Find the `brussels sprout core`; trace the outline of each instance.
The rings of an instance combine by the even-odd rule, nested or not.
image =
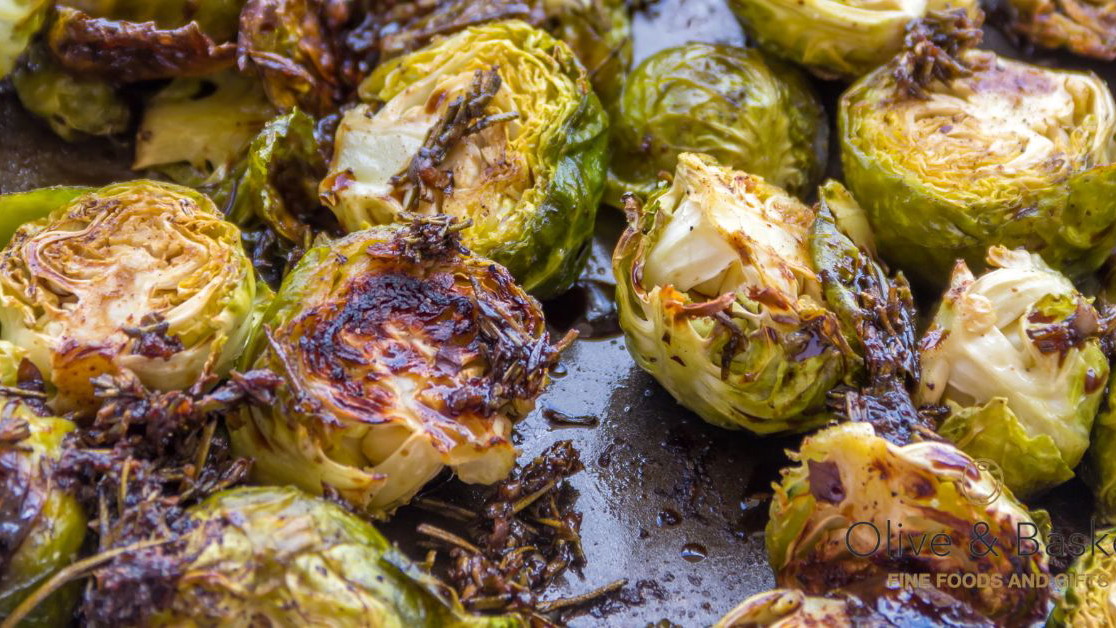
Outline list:
[[[995,269],[975,279],[964,263],[958,263],[940,309],[922,341],[923,376],[919,396],[922,403],[948,403],[954,412],[940,427],[940,432],[974,457],[994,460],[1003,471],[1005,483],[1018,495],[1029,495],[1067,480],[1088,446],[1090,431],[1103,395],[1109,369],[1098,338],[1099,314],[1067,278],[1047,267],[1037,255],[993,246],[988,261]]]
[[[23,225],[0,255],[0,318],[3,338],[27,350],[29,358],[56,388],[58,407],[68,408],[92,402],[91,377],[131,370],[149,387],[161,390],[186,389],[209,367],[218,375],[225,374],[240,353],[252,327],[257,293],[253,269],[241,246],[239,229],[224,221],[208,199],[186,188],[144,180],[110,186],[76,198],[44,218]]]
[[[822,419],[802,415],[822,407],[825,393],[845,375],[851,351],[841,334],[838,319],[822,302],[820,282],[812,266],[811,239],[815,213],[788,194],[756,177],[721,167],[707,157],[683,153],[671,187],[652,198],[644,215],[636,220],[618,244],[613,261],[621,323],[633,356],[644,369],[652,373],[679,401],[713,423],[728,427],[744,427],[761,434],[808,429]]]
[[[839,117],[843,164],[850,189],[864,206],[877,234],[883,255],[931,285],[940,285],[945,272],[959,256],[978,266],[989,245],[1025,246],[1059,269],[1075,274],[1096,269],[1116,242],[1116,231],[1109,227],[1116,218],[1116,206],[1108,202],[1116,185],[1116,166],[1110,165],[1115,154],[1116,106],[1105,84],[1092,74],[1046,69],[1000,58],[984,51],[968,51],[960,55],[970,74],[947,81],[933,81],[913,94],[905,93],[897,82],[898,68],[888,65],[864,78],[843,95]]]

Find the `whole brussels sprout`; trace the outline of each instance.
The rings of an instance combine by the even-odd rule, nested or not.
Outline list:
[[[331,170],[321,187],[322,198],[349,231],[398,220],[401,213],[442,213],[473,222],[462,234],[466,247],[503,265],[532,293],[542,298],[562,292],[577,278],[587,256],[605,175],[607,117],[589,85],[585,71],[565,44],[519,20],[473,27],[416,52],[380,65],[361,87],[362,97],[378,104],[354,107],[344,115],[337,133]]]
[[[758,175],[802,198],[813,191],[825,169],[829,132],[823,109],[805,77],[796,69],[755,50],[726,45],[695,43],[663,50],[643,61],[627,79],[612,125],[613,152],[606,201],[622,208],[622,195],[627,191],[645,196],[656,189],[662,172],[673,172],[680,152],[708,153],[724,165]]]
[[[20,56],[31,40],[42,27],[47,10],[52,4],[46,0],[0,0],[0,80],[11,72]]]
[[[794,589],[776,589],[754,595],[743,602],[715,624],[713,628],[815,628],[821,626],[858,626],[889,627],[920,626],[983,627],[992,628],[995,624],[977,613],[969,606],[936,589],[875,587],[855,595],[840,591],[827,592],[825,596],[808,595]]]
[[[970,68],[966,75],[911,90],[901,59],[871,73],[851,87],[841,98],[838,120],[843,166],[849,188],[864,207],[877,236],[882,256],[930,285],[939,286],[957,257],[977,268],[990,245],[1023,246],[1042,255],[1056,269],[1075,275],[1096,269],[1116,243],[1116,205],[1110,202],[1116,191],[1116,166],[1111,163],[1116,152],[1116,105],[1105,83],[1092,74],[1044,68],[1005,59],[988,52],[971,50],[961,53],[961,61]]]
[[[225,375],[243,349],[269,291],[258,288],[251,264],[241,246],[239,229],[222,219],[209,199],[187,188],[142,180],[109,186],[77,197],[58,207],[55,194],[43,194],[40,200],[55,207],[48,216],[22,225],[0,253],[0,337],[22,348],[55,389],[54,406],[57,410],[87,409],[93,401],[92,376],[132,371],[146,386],[159,390],[183,389],[193,384],[204,371]]]
[[[447,221],[375,227],[309,250],[287,277],[264,319],[265,330],[245,357],[245,367],[270,369],[283,378],[274,406],[245,409],[231,436],[236,453],[255,459],[252,476],[261,483],[297,485],[317,495],[330,488],[348,502],[376,516],[394,511],[448,465],[465,482],[491,484],[504,478],[514,465],[515,449],[510,440],[513,422],[528,413],[548,380],[548,369],[556,358],[538,303],[524,293],[502,267],[461,250]]]
[[[1116,59],[1116,4],[1111,0],[1008,0],[1007,5],[1010,29],[1033,43],[1046,48],[1063,48],[1080,55],[1111,61]]]
[[[862,0],[729,0],[729,5],[741,22],[749,39],[770,53],[806,67],[817,76],[827,79],[855,79],[885,63],[902,50],[908,30],[920,20],[936,12],[962,10],[978,20],[982,15],[977,0],[931,0],[915,3],[892,0],[873,2]]]
[[[999,466],[1004,483],[1017,495],[1024,498],[1067,481],[1088,447],[1091,429],[1103,396],[1110,368],[1098,337],[1100,315],[1067,278],[1048,267],[1038,255],[993,246],[988,252],[989,271],[976,279],[963,261],[955,267],[949,289],[921,343],[922,380],[918,399],[923,403],[948,405],[951,411],[937,431],[974,458],[991,460]]]
[[[26,59],[12,75],[12,84],[23,107],[46,122],[57,135],[69,141],[81,139],[86,135],[105,136],[118,134],[127,130],[131,120],[131,109],[109,82],[97,78],[76,76],[64,71],[43,46],[37,44],[30,48]]]
[[[6,617],[44,582],[75,559],[86,534],[86,517],[75,497],[62,489],[53,481],[53,470],[61,455],[64,436],[76,427],[66,419],[39,416],[28,406],[18,399],[6,397],[0,400],[0,537],[0,618]],[[26,617],[21,626],[68,626],[81,587],[67,586],[55,592]]]
[[[188,530],[167,549],[135,552],[133,571],[147,568],[147,560],[162,578],[166,564],[176,563],[173,586],[162,607],[145,623],[150,626],[215,625],[320,626],[476,626],[509,627],[526,625],[516,617],[480,617],[467,614],[455,599],[443,597],[432,578],[419,570],[369,524],[339,506],[305,494],[294,488],[259,487],[231,489],[214,495],[188,510]]]
[[[1075,560],[1066,574],[1068,585],[1058,601],[1050,618],[1046,625],[1052,628],[1075,627],[1101,627],[1116,624],[1116,557],[1106,552],[1089,549]],[[1095,531],[1097,538],[1113,538],[1116,534],[1116,529]]]
[[[813,210],[763,179],[718,165],[711,157],[682,153],[671,186],[655,194],[620,239],[613,257],[619,320],[634,359],[680,402],[708,421],[722,427],[745,428],[759,434],[805,431],[829,420],[824,413],[826,393],[851,375],[861,361],[853,349],[856,305],[849,277],[841,277],[865,265],[852,242],[839,232],[827,208],[819,219]]]
[[[926,441],[899,446],[879,437],[869,423],[841,423],[804,439],[800,451],[790,457],[799,464],[783,470],[782,480],[774,485],[774,496],[765,533],[768,555],[778,586],[794,588],[810,595],[823,595],[837,588],[885,577],[890,573],[911,571],[932,574],[931,584],[997,623],[1016,626],[1041,621],[1049,611],[1051,592],[1048,587],[1009,586],[1012,576],[1049,576],[1048,560],[1039,525],[1029,512],[985,470],[950,443]],[[999,576],[1003,587],[950,586],[949,582],[940,583],[933,573]],[[980,541],[994,539],[996,552],[986,552]],[[930,551],[935,538],[938,550]]]

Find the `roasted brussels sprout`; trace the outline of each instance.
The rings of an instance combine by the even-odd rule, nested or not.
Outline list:
[[[1052,628],[1077,627],[1097,627],[1110,626],[1116,623],[1116,557],[1106,551],[1097,551],[1091,548],[1077,558],[1066,574],[1068,584],[1046,625]],[[1116,529],[1095,531],[1096,538],[1111,539],[1116,535]]]
[[[1010,29],[1037,45],[1048,48],[1064,48],[1077,54],[1110,61],[1116,59],[1116,4],[1110,0],[1007,0]]]
[[[993,623],[977,613],[969,606],[936,589],[914,588],[896,588],[874,587],[863,593],[855,595],[839,591],[829,592],[824,596],[812,596],[793,589],[778,589],[757,594],[746,600],[715,624],[713,628],[813,628],[823,626],[872,626],[877,628],[913,626],[993,627]]]
[[[1107,398],[1094,423],[1082,477],[1094,492],[1098,520],[1111,524],[1116,523],[1116,458],[1113,454],[1116,449],[1116,388],[1113,381],[1116,375],[1110,375]]]
[[[55,388],[54,407],[59,411],[84,408],[92,402],[91,376],[131,371],[150,387],[160,390],[187,388],[206,370],[223,376],[242,351],[260,312],[267,292],[257,287],[251,263],[243,252],[238,228],[222,218],[208,198],[186,188],[147,181],[135,181],[111,186],[77,197],[53,210],[48,216],[22,225],[0,253],[0,337],[28,351],[28,357]],[[43,203],[57,204],[53,194],[43,194]]]
[[[268,121],[277,114],[257,81],[230,71],[203,78],[184,78],[175,80],[157,93],[147,102],[136,138],[133,170],[153,169],[169,176],[177,182],[204,190],[222,207],[231,193],[231,188],[220,194],[212,193],[224,183],[230,188],[234,169],[244,157],[247,146]]]
[[[263,483],[296,485],[316,494],[332,489],[349,502],[375,515],[387,514],[406,502],[447,465],[465,482],[489,484],[502,479],[514,466],[515,450],[510,439],[513,422],[527,413],[548,380],[548,369],[556,359],[539,305],[517,287],[505,269],[461,250],[447,220],[371,228],[309,251],[287,277],[264,320],[264,330],[243,365],[271,369],[284,379],[275,406],[246,409],[232,435],[236,453],[255,459],[254,478]]]
[[[815,74],[825,79],[854,79],[865,74],[894,57],[903,47],[907,33],[912,24],[936,12],[962,10],[978,20],[981,16],[979,3],[974,0],[932,0],[916,3],[906,3],[896,0],[873,2],[862,0],[729,0],[729,4],[741,22],[749,38],[769,52],[806,67]]]
[[[186,530],[169,545],[135,552],[128,564],[120,566],[125,578],[141,576],[150,570],[152,578],[170,579],[170,589],[145,626],[217,625],[264,625],[282,627],[335,625],[356,626],[525,626],[517,617],[482,617],[466,614],[456,599],[444,597],[431,577],[423,573],[387,541],[373,526],[334,504],[292,488],[260,487],[234,489],[218,493],[188,510]]]
[[[430,12],[410,20],[404,19],[397,30],[385,33],[380,43],[381,52],[388,58],[420,48],[436,36],[445,35],[477,24],[508,19],[519,19],[545,29],[569,46],[587,69],[595,90],[602,101],[609,106],[616,102],[632,59],[631,23],[627,3],[623,0],[451,0],[437,4]],[[410,14],[417,8],[408,5],[401,13]],[[384,17],[390,22],[395,16],[390,13]]]
[[[627,81],[611,129],[613,149],[606,201],[620,208],[625,191],[646,195],[655,189],[663,172],[672,172],[680,152],[706,153],[725,165],[759,176],[801,197],[812,192],[824,171],[828,148],[828,127],[824,113],[805,77],[797,70],[756,50],[724,45],[693,43],[659,52],[638,65]]]
[[[12,194],[0,195],[0,247],[7,245],[19,227],[26,223],[47,217],[55,210],[71,203],[75,198],[93,191],[93,188],[73,186],[59,186],[57,187],[43,188]],[[4,363],[0,358],[0,366]]]
[[[46,0],[0,0],[0,80],[8,75],[14,67],[17,60],[44,22],[46,12],[51,3]]]
[[[473,222],[462,234],[468,248],[505,266],[528,291],[543,298],[563,291],[576,279],[588,253],[597,207],[604,184],[607,117],[588,84],[585,71],[564,44],[520,21],[507,21],[470,28],[421,50],[381,65],[361,87],[362,96],[380,106],[361,105],[347,112],[339,125],[330,175],[321,183],[322,198],[349,231],[397,220],[401,213],[443,213]]]
[[[54,467],[61,455],[63,439],[76,426],[66,419],[38,416],[30,407],[17,398],[5,397],[0,400],[0,618],[6,617],[44,582],[75,559],[85,537],[86,517],[74,496],[60,488],[53,480]],[[20,626],[67,626],[81,587],[67,586],[54,593],[29,615]]]
[[[836,276],[861,264],[856,248],[837,228],[827,209],[824,221],[801,202],[760,178],[722,167],[709,157],[682,153],[671,186],[654,195],[621,238],[612,259],[620,321],[632,356],[680,402],[712,423],[729,428],[745,428],[759,434],[804,431],[829,420],[824,411],[826,393],[851,374],[860,360],[850,346],[855,303]]]
[[[779,586],[797,589],[811,595],[824,595],[832,590],[903,571],[936,574],[983,574],[1000,579],[1002,586],[968,586],[932,577],[930,584],[998,623],[1021,625],[1041,621],[1049,611],[1051,592],[1047,586],[1012,586],[1012,576],[1050,576],[1041,527],[1028,511],[984,469],[950,443],[927,441],[899,446],[879,437],[869,423],[842,423],[807,437],[792,459],[800,464],[784,470],[775,492],[765,533],[769,559]],[[986,551],[987,543],[996,538],[995,553]],[[914,548],[906,540],[915,539]]]
[[[241,9],[246,0],[159,0],[154,2],[149,0],[64,0],[56,4],[79,10],[93,17],[137,23],[152,22],[160,29],[168,30],[185,26],[191,22],[197,23],[200,30],[218,42],[236,41]]]
[[[979,269],[990,245],[1023,246],[1039,254],[1056,269],[1075,275],[1096,269],[1116,244],[1116,204],[1109,202],[1116,191],[1116,166],[1111,164],[1116,150],[1116,106],[1105,83],[1092,74],[1036,67],[974,49],[960,54],[969,75],[913,88],[900,59],[866,76],[842,96],[838,118],[844,172],[851,191],[864,206],[878,239],[882,256],[928,284],[939,286],[958,257]]]
[[[25,60],[12,75],[12,84],[21,103],[28,111],[46,121],[54,132],[62,138],[72,141],[88,135],[99,136],[115,135],[126,131],[131,121],[131,109],[111,84],[98,78],[76,76],[64,71],[50,56],[49,52],[40,45],[32,45]]]
[[[921,344],[922,380],[919,395],[921,403],[946,403],[951,411],[937,431],[974,458],[991,460],[999,466],[1006,486],[1023,499],[1069,480],[1089,445],[1089,434],[1103,397],[1110,368],[1099,340],[1100,314],[1066,277],[1048,267],[1038,255],[993,246],[988,253],[989,271],[976,279],[963,261],[956,265],[949,288]]]

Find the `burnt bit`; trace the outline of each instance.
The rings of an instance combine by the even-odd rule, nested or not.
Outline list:
[[[1042,354],[1065,354],[1072,349],[1077,348],[1094,339],[1111,336],[1116,326],[1116,309],[1109,306],[1102,306],[1103,313],[1100,313],[1082,297],[1078,295],[1075,309],[1067,316],[1062,317],[1037,310],[1028,315],[1027,335]]]
[[[201,30],[195,21],[175,29],[161,29],[153,22],[139,23],[96,18],[74,9],[58,6],[56,17],[47,37],[47,41],[56,59],[69,71],[79,75],[91,74],[124,83],[188,76],[205,76],[233,66],[237,47],[232,43],[217,44]]]
[[[184,345],[177,336],[168,335],[169,324],[159,312],[152,312],[143,316],[138,327],[121,327],[122,331],[133,340],[131,353],[151,359],[161,358],[165,360],[184,350]]]
[[[518,118],[520,113],[514,111],[487,115],[485,111],[502,86],[498,66],[486,71],[478,70],[468,91],[451,102],[442,118],[429,132],[424,142],[404,172],[392,178],[391,183],[404,198],[410,193],[406,206],[407,211],[415,211],[421,200],[439,207],[441,200],[453,194],[454,185],[452,172],[438,169],[454,147],[466,137],[480,132],[493,125]]]
[[[845,489],[842,482],[838,465],[832,461],[821,462],[810,460],[808,464],[808,480],[811,494],[818,500],[834,504],[840,504],[846,496]]]
[[[0,419],[0,573],[6,573],[9,562],[39,519],[45,501],[48,478],[39,473],[34,473],[27,459],[27,454],[20,443],[31,436],[28,421],[3,415]]]
[[[227,437],[219,428],[219,418],[246,403],[273,404],[278,379],[268,371],[253,371],[243,374],[233,373],[229,381],[212,389],[213,376],[204,376],[189,390],[164,393],[147,390],[133,375],[99,377],[94,380],[95,392],[103,404],[92,424],[75,432],[67,442],[56,476],[60,487],[74,492],[92,518],[91,526],[97,538],[97,555],[139,545],[136,549],[119,554],[91,571],[79,613],[90,625],[140,625],[171,602],[179,576],[194,557],[185,555],[184,534],[193,527],[184,510],[215,492],[237,484],[245,478],[251,462],[232,456]]]
[[[387,6],[380,16],[380,21],[388,27],[379,42],[379,52],[386,58],[397,56],[423,47],[437,37],[449,35],[472,26],[499,20],[519,19],[538,27],[543,27],[546,19],[541,3],[510,0],[501,0],[494,2],[479,2],[464,0],[445,2],[388,0],[380,3]]]
[[[538,625],[552,625],[563,622],[558,616],[562,611],[585,605],[622,586],[615,583],[590,593],[595,595],[558,600],[542,601],[543,592],[568,568],[579,569],[585,561],[580,534],[582,515],[574,509],[577,493],[566,480],[584,468],[577,451],[570,441],[561,441],[552,445],[530,463],[514,472],[494,489],[478,514],[456,506],[445,515],[451,518],[468,520],[464,537],[427,524],[420,525],[417,531],[433,540],[432,547],[447,550],[448,564],[441,565],[446,581],[457,593],[463,605],[470,611],[485,613],[519,612]]]
[[[896,91],[899,98],[927,99],[926,88],[935,81],[946,81],[971,75],[974,68],[963,58],[965,51],[976,47],[983,38],[979,22],[974,22],[963,9],[949,11],[937,11],[929,13],[925,18],[913,21],[908,25],[904,46],[905,50],[896,60],[892,75],[896,83]]]

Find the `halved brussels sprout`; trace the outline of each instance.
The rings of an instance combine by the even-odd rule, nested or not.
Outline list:
[[[1041,621],[1049,611],[1051,592],[1047,586],[1010,586],[1012,576],[1050,576],[1041,527],[1027,510],[992,475],[950,443],[927,441],[898,446],[878,436],[868,423],[842,423],[805,438],[799,452],[790,456],[798,465],[784,469],[781,481],[775,484],[769,520],[765,533],[768,555],[779,586],[797,589],[811,595],[822,595],[839,588],[901,572],[930,573],[932,585],[1000,624],[1021,625]],[[933,574],[983,574],[1001,577],[1003,586],[975,587],[940,581]],[[995,552],[984,551],[995,538]]]
[[[613,258],[619,316],[629,349],[638,364],[653,375],[679,402],[716,425],[767,434],[807,430],[829,420],[824,412],[826,393],[851,374],[859,360],[841,331],[856,305],[838,297],[836,313],[827,303],[827,296],[844,294],[835,275],[824,296],[820,273],[852,272],[858,251],[835,227],[831,217],[817,221],[815,212],[790,195],[760,178],[718,165],[711,157],[682,153],[671,186],[653,196],[620,239]]]
[[[962,10],[975,19],[981,18],[979,3],[973,0],[729,0],[729,4],[741,22],[750,40],[769,52],[806,67],[815,74],[825,79],[854,79],[865,74],[894,57],[903,47],[908,30],[920,20],[936,12]]]
[[[501,480],[513,468],[516,453],[511,441],[512,423],[529,412],[548,380],[548,369],[556,359],[538,303],[522,291],[502,267],[462,250],[446,221],[370,228],[309,251],[287,277],[264,319],[265,328],[243,363],[245,367],[270,369],[284,378],[275,406],[246,409],[231,436],[237,454],[254,458],[253,477],[263,483],[296,485],[317,495],[330,488],[350,503],[377,516],[392,512],[448,465],[464,482],[489,484]]]
[[[47,10],[52,4],[46,0],[0,0],[0,79],[4,78],[12,71],[19,57],[43,24]]]
[[[20,400],[5,396],[0,401],[0,618],[6,617],[44,582],[75,559],[82,545],[86,531],[86,517],[75,497],[62,489],[53,480],[53,470],[62,453],[64,436],[76,427],[66,419],[39,416]],[[67,586],[55,592],[26,617],[21,626],[69,626],[81,587]],[[14,383],[4,378],[5,386]]]
[[[1076,54],[1110,61],[1116,59],[1116,3],[1111,0],[1007,0],[1010,29],[1034,43],[1045,48],[1064,48]]]
[[[1100,315],[1066,277],[1048,267],[1038,255],[993,246],[988,253],[989,271],[976,279],[964,262],[957,262],[949,288],[921,344],[922,377],[919,402],[948,405],[951,412],[937,431],[974,458],[991,460],[999,466],[1006,486],[1023,499],[1069,480],[1089,445],[1090,432],[1104,393],[1110,369],[1099,339]]]
[[[984,627],[991,628],[995,625],[967,605],[936,589],[887,587],[882,582],[877,585],[854,595],[843,591],[831,591],[822,596],[807,595],[794,589],[777,589],[757,594],[747,599],[716,623],[713,628],[815,628],[823,626],[870,626],[879,627],[923,626]]]
[[[21,103],[25,109],[46,121],[57,135],[69,141],[80,139],[85,135],[106,136],[124,132],[130,124],[131,110],[112,85],[103,79],[76,76],[63,70],[42,45],[36,44],[30,48],[26,59],[12,75],[12,84]]]
[[[707,153],[724,165],[756,174],[802,198],[814,190],[826,166],[829,131],[823,110],[805,77],[796,69],[755,50],[726,45],[695,43],[663,50],[643,61],[627,79],[610,131],[614,145],[606,201],[622,208],[622,194],[631,192],[646,196],[658,186],[661,172],[673,172],[680,152]]]
[[[901,58],[861,79],[842,96],[838,118],[844,171],[849,188],[865,208],[877,235],[882,256],[931,285],[940,286],[956,258],[964,258],[973,268],[980,268],[989,245],[1026,246],[1059,270],[1074,275],[1097,269],[1116,243],[1116,205],[1110,201],[1116,193],[1116,139],[1116,105],[1105,83],[1092,74],[1038,67],[1002,58],[988,52],[972,50],[961,53],[961,61],[970,68],[968,75],[945,81],[935,80],[918,90],[903,89]]]
[[[186,531],[172,545],[134,552],[134,570],[153,569],[162,578],[167,564],[181,560],[176,580],[163,605],[145,624],[152,626],[212,625],[325,626],[470,626],[509,627],[526,625],[517,617],[483,617],[466,614],[455,598],[447,597],[433,580],[393,547],[373,526],[339,506],[292,488],[259,487],[234,489],[218,493],[188,510]]]
[[[384,34],[380,43],[382,53],[388,58],[412,51],[429,43],[434,37],[446,35],[477,24],[507,19],[519,19],[545,29],[568,45],[587,69],[595,90],[602,101],[610,106],[616,102],[632,59],[631,23],[628,3],[621,0],[455,0],[436,4],[429,13],[412,20],[403,19],[398,29]],[[411,13],[417,9],[409,6],[403,13]],[[387,18],[390,22],[394,16],[388,12]]]
[[[268,120],[277,115],[257,81],[230,71],[203,78],[183,78],[175,80],[161,90],[146,103],[142,121],[137,132],[133,169],[162,168],[173,165],[179,168],[190,168],[196,179],[223,179],[243,156],[248,145]]]
[[[442,213],[473,222],[462,234],[467,247],[507,267],[526,289],[542,298],[564,291],[576,279],[587,255],[605,174],[607,116],[589,86],[586,73],[566,45],[518,20],[470,28],[421,50],[381,65],[361,87],[362,97],[378,104],[358,106],[345,114],[338,129],[330,174],[321,185],[322,198],[349,231],[398,220],[401,213]]]
[[[222,218],[209,199],[187,188],[148,181],[133,181],[92,191],[54,209],[48,216],[22,225],[0,254],[0,337],[28,350],[28,357],[56,389],[55,409],[83,409],[94,401],[90,377],[130,370],[148,387],[163,390],[187,388],[207,369],[223,376],[241,352],[258,317],[265,291],[258,290],[251,264],[243,250],[238,229]],[[43,202],[56,203],[55,195],[43,195]]]
[[[1066,574],[1068,584],[1046,625],[1052,628],[1074,627],[1093,628],[1116,625],[1116,555],[1091,548],[1076,559]],[[1095,531],[1096,538],[1116,538],[1116,529]]]

